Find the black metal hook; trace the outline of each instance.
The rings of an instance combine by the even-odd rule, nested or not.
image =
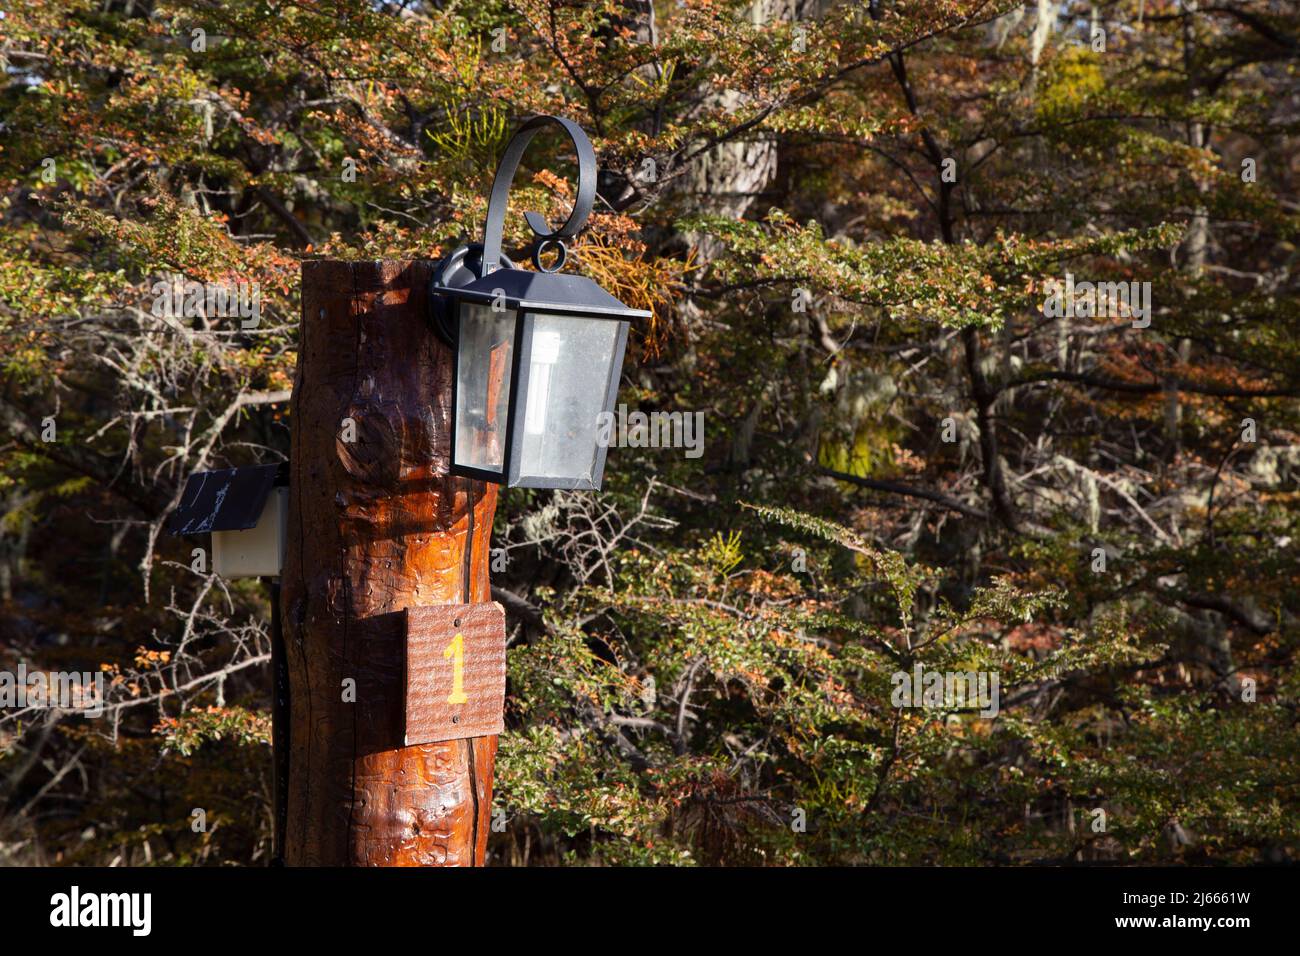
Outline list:
[[[563,240],[573,238],[583,226],[593,207],[596,188],[596,158],[591,142],[580,126],[565,118],[542,114],[528,119],[519,129],[508,145],[494,178],[484,232],[483,253],[480,259],[480,278],[497,269],[501,256],[501,242],[510,186],[526,147],[539,129],[549,124],[558,125],[566,132],[575,147],[578,163],[578,184],[573,209],[565,223],[553,232],[543,216],[535,212],[525,212],[525,219],[538,239],[532,251],[533,263],[542,271],[556,271],[563,265],[565,257]],[[552,269],[543,269],[539,260],[540,254],[548,244],[555,244],[561,256]]]

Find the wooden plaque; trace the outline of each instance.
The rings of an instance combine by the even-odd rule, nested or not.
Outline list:
[[[505,622],[503,606],[494,602],[406,608],[406,653],[405,742],[407,746],[457,739],[498,735],[503,729],[505,682]]]

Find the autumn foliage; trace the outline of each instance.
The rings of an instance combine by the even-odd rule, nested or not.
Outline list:
[[[192,471],[285,459],[304,258],[435,258],[480,234],[495,162],[516,125],[532,113],[565,114],[588,129],[602,163],[599,200],[570,264],[653,317],[633,331],[619,400],[632,409],[704,412],[704,456],[669,449],[615,448],[600,495],[513,490],[502,495],[493,541],[507,559],[492,578],[509,611],[509,687],[494,800],[506,822],[489,847],[490,864],[980,864],[1294,861],[1300,839],[1300,548],[1300,265],[1299,14],[1275,0],[1204,5],[1168,0],[968,0],[433,3],[289,0],[16,0],[0,23],[0,509],[0,665],[105,674],[105,716],[0,710],[0,863],[265,865],[270,857],[269,603],[260,583],[219,579],[162,527]],[[572,164],[559,137],[539,136],[516,180],[504,245],[521,262],[527,208],[560,222],[572,197]],[[896,674],[996,673],[999,710],[895,705]],[[257,288],[259,320],[158,312],[156,287],[176,280]],[[1065,316],[1045,304],[1068,278],[1149,292],[1149,315],[1082,293]]]

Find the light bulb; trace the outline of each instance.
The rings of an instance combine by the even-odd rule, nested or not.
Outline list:
[[[525,423],[525,434],[536,436],[544,433],[546,425],[552,372],[559,356],[561,337],[557,331],[538,331],[533,335]]]

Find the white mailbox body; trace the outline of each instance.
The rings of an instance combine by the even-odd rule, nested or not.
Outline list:
[[[247,530],[212,531],[211,536],[213,571],[224,578],[279,576],[283,567],[288,509],[288,487],[276,487],[271,489],[256,525]]]

